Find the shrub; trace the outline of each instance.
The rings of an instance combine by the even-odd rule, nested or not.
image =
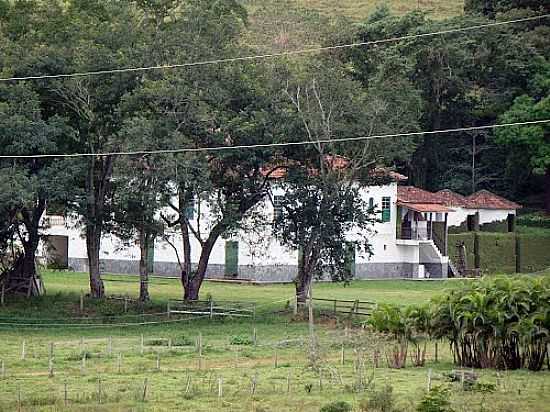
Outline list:
[[[191,346],[194,344],[192,340],[188,337],[184,335],[182,335],[173,339],[173,343],[172,341],[173,346]]]
[[[333,402],[328,404],[321,407],[320,412],[347,412],[352,411],[352,406],[348,403],[344,401],[336,401],[338,402]]]
[[[463,367],[516,369],[525,367],[535,371],[542,369],[547,352],[547,345],[550,341],[550,277],[533,278],[525,276],[518,276],[514,278],[505,277],[487,278],[477,282],[465,285],[461,289],[452,291],[435,302],[434,314],[431,326],[432,332],[436,337],[449,339],[453,352],[455,363]]]
[[[450,392],[448,388],[436,386],[431,389],[430,391],[425,394],[416,409],[417,412],[453,412],[450,401],[449,400],[450,396]]]
[[[254,341],[250,338],[246,336],[239,335],[235,335],[230,338],[230,344],[233,345],[252,345]]]
[[[397,410],[395,406],[395,402],[393,394],[393,387],[388,384],[378,391],[374,390],[370,395],[368,399],[361,401],[359,407],[362,412],[393,412]]]

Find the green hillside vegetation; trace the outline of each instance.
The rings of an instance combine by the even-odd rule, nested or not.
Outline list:
[[[398,0],[383,1],[329,0],[244,0],[243,3],[246,7],[249,14],[248,19],[249,26],[244,37],[244,42],[253,49],[263,52],[273,52],[296,49],[319,44],[328,32],[335,36],[334,32],[340,32],[346,25],[337,24],[343,19],[358,22],[365,20],[379,7],[385,6],[394,14],[399,15],[418,10],[426,12],[436,20],[463,14],[464,0],[420,0],[416,1]]]

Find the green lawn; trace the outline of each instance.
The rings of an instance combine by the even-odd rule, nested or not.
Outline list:
[[[435,385],[449,385],[442,375],[454,369],[447,345],[440,343],[437,364],[433,341],[428,345],[426,366],[395,370],[387,368],[384,355],[389,343],[343,318],[338,321],[316,314],[315,331],[319,349],[311,352],[307,322],[293,318],[286,305],[293,293],[292,285],[254,286],[206,282],[201,297],[254,301],[258,306],[258,319],[167,319],[165,315],[143,318],[159,324],[132,326],[126,324],[141,320],[138,308],[130,307],[128,318],[103,318],[118,325],[81,324],[80,316],[79,305],[80,291],[88,288],[85,274],[49,272],[44,275],[48,294],[30,302],[10,299],[0,313],[0,360],[4,365],[4,372],[0,374],[0,411],[17,410],[21,399],[21,411],[83,410],[88,411],[148,411],[181,410],[204,411],[319,411],[320,406],[334,400],[346,400],[358,410],[360,402],[385,385],[392,384],[397,411],[413,411],[425,390],[429,368]],[[486,394],[462,390],[459,384],[453,384],[452,402],[456,411],[550,411],[550,373],[479,371],[481,382],[495,384],[495,392]],[[429,298],[457,285],[461,281],[356,281],[347,286],[323,283],[314,286],[314,296],[326,298],[359,299],[402,304],[426,302]],[[180,297],[181,287],[177,280],[155,278],[151,285],[152,303],[144,309],[149,312],[164,311],[167,299]],[[137,295],[137,277],[110,275],[106,284],[108,293]],[[101,303],[85,300],[85,316],[100,317],[123,312],[121,303]],[[53,376],[49,376],[49,345],[53,343]],[[21,324],[40,323],[27,327],[9,325],[16,317]],[[202,338],[202,354],[200,358],[196,344],[199,334]],[[320,372],[309,367],[312,359],[316,359]],[[375,353],[380,353],[378,368],[374,367]],[[143,395],[146,378],[145,401]]]

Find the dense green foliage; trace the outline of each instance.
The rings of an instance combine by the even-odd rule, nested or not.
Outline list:
[[[390,334],[401,343],[411,340],[414,332],[419,332],[437,339],[447,339],[451,346],[455,363],[463,367],[512,369],[527,368],[534,371],[540,371],[544,366],[550,340],[550,278],[547,276],[538,278],[520,277],[512,279],[504,277],[486,278],[481,281],[465,285],[433,300],[429,308],[429,313],[425,315],[426,307],[411,307],[404,309],[397,306],[382,305],[373,315],[369,323],[375,330]],[[406,347],[403,352],[406,357]]]
[[[116,233],[128,244],[137,240],[141,247],[141,270],[144,289],[149,270],[146,264],[152,239],[163,236],[168,242],[180,233],[181,243],[171,245],[179,252],[184,299],[197,299],[216,242],[256,225],[244,224],[260,215],[255,207],[272,195],[267,166],[293,165],[297,171],[287,206],[275,229],[286,245],[303,250],[304,291],[312,274],[322,266],[339,271],[335,279],[350,279],[341,269],[352,247],[343,240],[349,219],[366,229],[374,220],[354,190],[324,171],[325,160],[339,155],[350,159],[353,179],[368,184],[369,170],[376,166],[395,168],[411,177],[409,182],[428,189],[452,188],[467,193],[484,187],[518,200],[531,195],[535,206],[550,205],[550,191],[543,202],[540,189],[549,188],[548,126],[536,125],[491,131],[372,140],[341,144],[321,144],[318,140],[543,119],[549,116],[549,26],[547,18],[453,34],[393,41],[371,47],[357,47],[307,55],[180,68],[2,83],[0,90],[0,153],[5,156],[34,154],[118,152],[187,147],[200,150],[204,148],[305,141],[316,143],[302,147],[140,156],[90,156],[75,161],[4,159],[0,162],[0,249],[21,242],[28,267],[32,266],[43,228],[38,226],[46,207],[78,218],[86,238],[91,294],[98,298],[105,294],[100,268],[101,240]],[[16,0],[0,2],[0,73],[5,77],[82,72],[222,59],[272,50],[282,51],[314,44],[324,45],[377,40],[533,16],[549,10],[543,1],[467,1],[463,16],[441,19],[421,10],[397,14],[382,6],[355,24],[343,17],[292,7],[286,2],[262,5],[252,2],[205,0],[105,1]],[[266,8],[278,6],[294,25],[305,21],[304,31],[297,40],[282,24],[273,44],[257,45],[250,41],[250,28],[261,26],[258,17]],[[200,200],[212,211],[209,223],[198,225],[188,214]],[[351,240],[355,249],[368,253],[368,239]],[[303,171],[318,170],[316,176],[303,177]],[[274,221],[262,220],[261,225],[272,226]]]

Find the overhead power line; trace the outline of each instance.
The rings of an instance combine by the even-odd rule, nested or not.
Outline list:
[[[385,138],[408,137],[467,132],[517,126],[525,126],[550,123],[550,119],[541,120],[477,126],[428,131],[386,134],[328,139],[312,140],[293,142],[286,142],[244,145],[226,146],[194,147],[189,147],[170,149],[148,150],[126,151],[98,153],[49,154],[23,155],[0,155],[0,159],[26,159],[49,158],[67,158],[90,157],[125,156],[167,154],[208,152],[216,152],[232,150],[237,150],[258,149],[276,147],[313,145],[313,144],[354,142]]]
[[[483,24],[465,27],[442,30],[433,32],[413,34],[402,36],[376,40],[328,46],[315,47],[274,53],[214,59],[184,63],[138,67],[132,67],[60,74],[41,75],[0,78],[0,82],[23,81],[46,79],[53,79],[83,77],[102,75],[159,70],[211,65],[227,63],[249,61],[307,54],[311,54],[326,51],[351,48],[388,43],[419,38],[463,32],[473,31],[481,29],[538,20],[545,18],[550,17],[550,14],[543,14],[524,18]]]

